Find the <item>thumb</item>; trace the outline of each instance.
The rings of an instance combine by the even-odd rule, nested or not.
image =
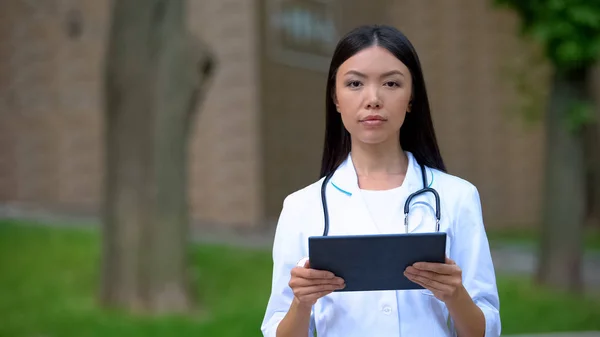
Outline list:
[[[448,264],[452,265],[456,264],[455,261],[454,261],[451,259],[447,257],[446,258],[446,264]]]

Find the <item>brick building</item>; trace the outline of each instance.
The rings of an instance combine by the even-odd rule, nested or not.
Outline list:
[[[519,82],[538,83],[544,72],[534,65],[530,50],[518,37],[517,19],[512,13],[492,8],[490,0],[465,0],[460,3],[444,0],[189,0],[189,29],[209,43],[219,59],[218,73],[197,122],[191,148],[190,201],[195,221],[230,226],[257,226],[276,219],[285,195],[318,179],[324,122],[324,88],[328,60],[333,46],[342,33],[359,24],[376,22],[392,24],[404,31],[415,44],[423,64],[441,148],[451,172],[476,184],[482,196],[488,226],[510,226],[533,225],[539,220],[543,155],[542,129],[523,124],[516,107],[521,99],[514,87]],[[109,0],[2,0],[0,6],[0,205],[26,209],[36,208],[56,212],[94,214],[98,210],[102,188],[102,146],[101,73],[108,28]]]

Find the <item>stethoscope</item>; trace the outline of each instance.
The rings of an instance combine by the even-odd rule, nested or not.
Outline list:
[[[408,233],[408,216],[412,199],[424,193],[430,192],[434,195],[435,201],[436,232],[439,232],[440,222],[440,198],[438,192],[434,189],[428,186],[427,181],[427,177],[424,165],[420,164],[423,184],[423,188],[409,195],[406,200],[404,206],[404,219],[405,233]],[[324,217],[324,229],[323,236],[327,236],[329,231],[329,215],[326,197],[326,186],[336,170],[334,170],[324,178],[321,188],[321,195]]]

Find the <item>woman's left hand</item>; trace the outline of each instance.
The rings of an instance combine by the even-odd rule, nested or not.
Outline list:
[[[465,290],[462,283],[462,272],[459,266],[452,260],[447,257],[445,263],[435,263],[419,262],[414,264],[406,269],[404,275],[410,280],[418,284],[431,291],[436,298],[446,303],[452,300]]]

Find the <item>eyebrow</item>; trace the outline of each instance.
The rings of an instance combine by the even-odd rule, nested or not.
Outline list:
[[[391,70],[393,71],[389,71],[381,75],[381,77],[387,77],[393,75],[400,75],[404,77],[406,76],[400,71],[398,70]],[[361,77],[367,77],[366,75],[358,71],[354,70],[351,70],[347,72],[346,71],[345,75],[355,75]]]

